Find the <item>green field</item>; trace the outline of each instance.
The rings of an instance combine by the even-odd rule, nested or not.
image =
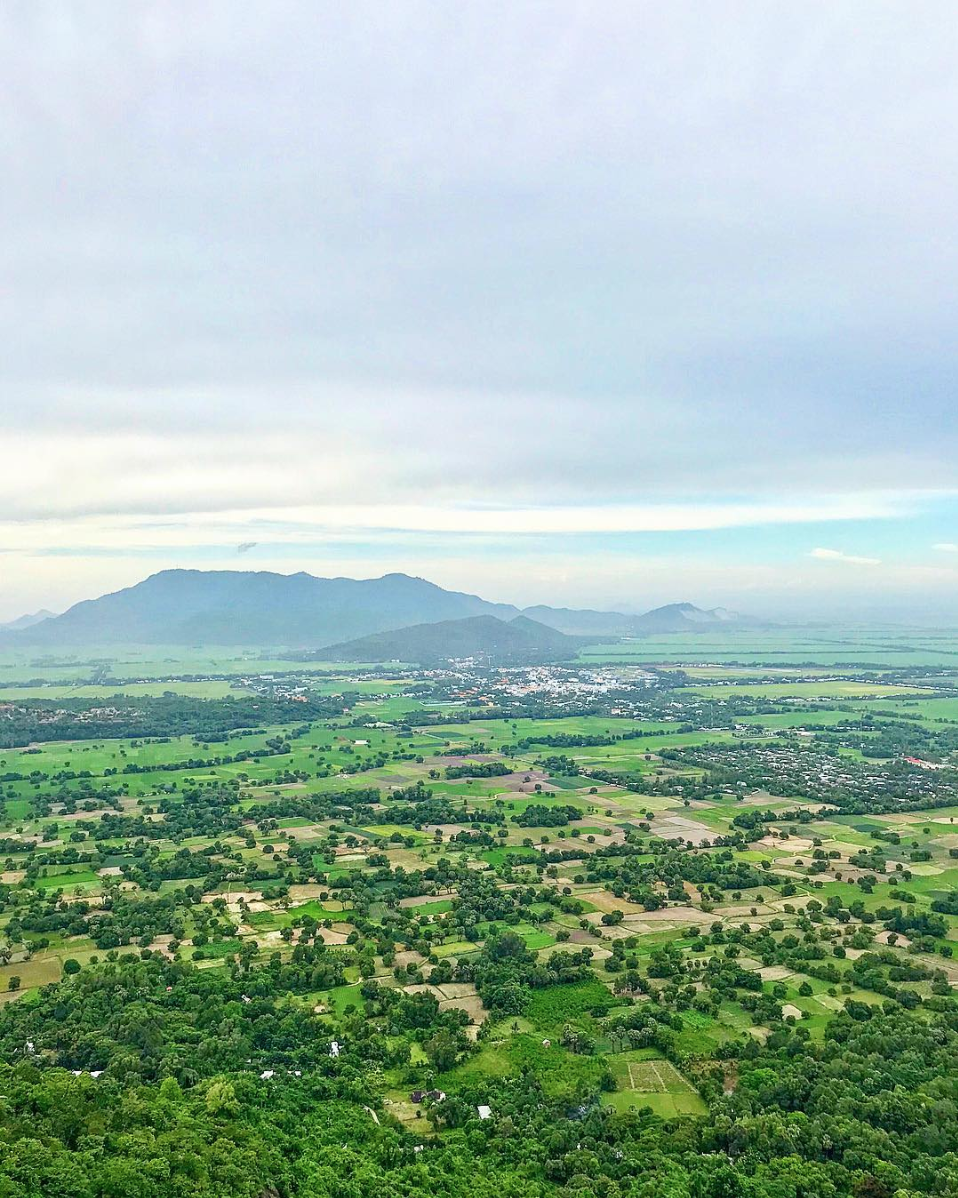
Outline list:
[[[713,1101],[696,1070],[713,1059],[740,1060],[743,1047],[800,1029],[816,1044],[843,1010],[879,1011],[891,991],[918,1008],[950,994],[958,917],[946,907],[958,884],[958,791],[950,764],[958,758],[958,694],[905,638],[773,631],[742,641],[665,637],[611,647],[610,660],[636,653],[669,666],[669,681],[641,672],[616,681],[612,698],[547,697],[510,699],[494,676],[477,679],[478,706],[440,676],[309,663],[308,670],[263,652],[132,650],[111,657],[107,678],[90,682],[88,662],[0,662],[0,703],[89,706],[100,723],[74,737],[31,740],[0,750],[3,860],[0,983],[6,1010],[43,1000],[43,988],[65,976],[130,959],[172,961],[210,978],[271,978],[290,1011],[347,1040],[371,1027],[405,1050],[375,1066],[398,1122],[428,1140],[430,1124],[408,1094],[421,1084],[495,1103],[495,1084],[533,1082],[545,1101],[697,1121]],[[328,715],[215,735],[109,736],[111,696],[143,702],[169,693],[212,710],[239,694],[254,702],[283,689],[335,701]],[[451,1048],[434,1044],[435,1021],[461,1019]],[[412,1033],[389,1005],[405,1002],[426,1031]],[[689,658],[702,662],[683,686],[671,674]],[[822,948],[810,964],[795,960],[795,944]],[[958,641],[938,637],[926,652],[937,659]],[[712,986],[712,975],[731,961],[743,970]],[[902,674],[877,659],[905,656]],[[498,988],[483,981],[489,968],[504,974]]]
[[[695,1089],[671,1063],[664,1059],[646,1056],[642,1050],[613,1058],[612,1067],[616,1082],[616,1091],[603,1096],[603,1102],[617,1110],[622,1111],[647,1107],[663,1118],[705,1114],[707,1108]]]

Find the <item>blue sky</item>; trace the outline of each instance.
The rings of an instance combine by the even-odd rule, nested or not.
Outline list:
[[[399,569],[502,600],[640,608],[683,598],[791,618],[882,616],[958,621],[958,429],[956,383],[958,26],[949,3],[574,3],[335,3],[279,0],[253,13],[213,0],[142,7],[104,0],[94,4],[9,4],[0,15],[2,73],[18,102],[0,107],[4,288],[0,303],[4,467],[0,474],[0,619],[129,584],[153,569],[183,564],[367,575]]]

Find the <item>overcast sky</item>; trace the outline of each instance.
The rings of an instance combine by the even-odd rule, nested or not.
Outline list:
[[[952,2],[841,2],[427,2],[9,0],[0,9],[0,301],[2,441],[0,464],[0,618],[67,604],[175,565],[370,575],[398,569],[500,600],[635,608],[681,599],[783,616],[892,612],[958,620],[958,10]]]

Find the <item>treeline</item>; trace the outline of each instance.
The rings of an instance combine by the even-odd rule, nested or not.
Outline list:
[[[454,766],[445,767],[445,777],[449,779],[472,778],[487,778],[508,775],[514,771],[509,766],[502,762],[496,762],[470,763]]]
[[[218,699],[201,699],[180,695],[169,694],[155,697],[117,695],[107,699],[70,699],[21,701],[9,705],[0,719],[0,749],[18,747],[37,741],[85,740],[107,738],[172,737],[190,734],[199,742],[224,738],[230,731],[328,718],[342,714],[347,709],[342,699],[310,695],[301,700],[267,696],[241,696]]]

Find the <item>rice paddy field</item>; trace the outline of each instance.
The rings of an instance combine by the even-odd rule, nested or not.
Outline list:
[[[958,635],[952,630],[851,630],[840,632],[811,629],[725,631],[719,636],[710,633],[674,634],[604,645],[589,646],[582,654],[583,659],[592,662],[686,664],[709,669],[721,664],[741,669],[756,665],[781,667],[800,666],[898,669],[916,666],[958,669]]]

